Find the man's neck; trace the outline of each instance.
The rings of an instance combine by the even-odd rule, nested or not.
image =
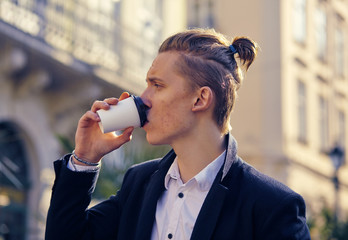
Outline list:
[[[225,149],[225,135],[220,133],[217,129],[211,128],[205,131],[198,131],[185,138],[174,144],[172,146],[177,155],[178,159],[178,165],[180,172],[181,178],[184,183],[186,182],[196,175],[203,169],[219,156]]]

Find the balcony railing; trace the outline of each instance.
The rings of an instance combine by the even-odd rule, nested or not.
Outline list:
[[[12,0],[0,0],[0,25],[3,21],[4,26],[21,33],[9,36],[28,45],[28,39],[35,42],[38,50],[43,51],[67,65],[78,65],[109,81],[113,82],[116,75],[122,78],[122,81],[130,81],[129,85],[135,84],[142,85],[144,81],[146,71],[155,55],[158,44],[158,41],[144,37],[142,32],[138,32],[131,27],[125,27],[125,24],[120,22],[121,7],[120,6],[122,2],[109,0],[97,1],[67,0],[28,0],[24,1]],[[9,35],[9,30],[5,34]],[[25,36],[26,40],[21,37]]]

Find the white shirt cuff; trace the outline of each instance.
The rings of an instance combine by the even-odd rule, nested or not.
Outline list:
[[[94,172],[99,170],[101,165],[100,163],[96,166],[87,166],[75,164],[72,158],[72,155],[71,155],[68,162],[67,166],[70,170],[78,172]]]

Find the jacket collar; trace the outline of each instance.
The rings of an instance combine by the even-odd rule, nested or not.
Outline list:
[[[226,136],[226,145],[227,143],[225,160],[222,171],[221,183],[222,182],[228,173],[233,163],[235,163],[237,160],[237,143],[234,137],[229,133]]]
[[[231,134],[232,133],[229,133],[225,135],[226,149],[226,153],[224,162],[222,170],[222,175],[220,181],[222,182],[228,173],[233,163],[237,161],[237,143],[235,139]],[[176,156],[174,150],[171,150],[161,161],[159,167],[159,171],[164,171],[167,173]]]

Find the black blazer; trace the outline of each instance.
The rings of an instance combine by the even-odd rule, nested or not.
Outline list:
[[[164,184],[164,178],[176,155],[172,149],[163,159],[148,161],[130,168],[125,175],[122,187],[116,195],[90,209],[87,209],[98,175],[92,172],[73,172],[66,167],[69,155],[54,163],[56,178],[52,192],[52,197],[47,219],[46,232],[46,239],[51,240],[55,239],[64,240],[92,239],[101,240],[107,239],[142,240],[150,239],[155,216],[157,201],[165,189]],[[232,135],[227,135],[228,141],[225,163],[217,175],[199,213],[191,236],[192,240],[219,239],[248,240],[289,240],[297,239],[305,240],[310,238],[305,216],[305,204],[302,197],[281,183],[259,172],[238,157],[236,143]]]

